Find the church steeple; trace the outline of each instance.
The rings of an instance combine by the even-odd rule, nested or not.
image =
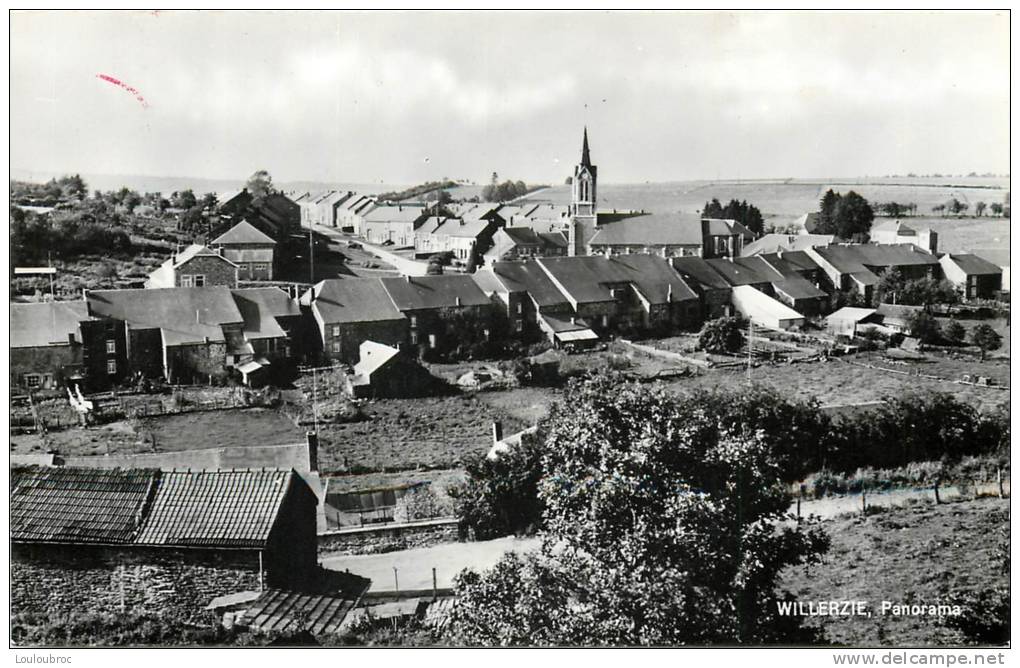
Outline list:
[[[583,135],[583,139],[581,163],[580,164],[585,167],[591,167],[590,155],[589,148],[587,132],[587,129],[585,125]]]
[[[588,243],[594,234],[597,223],[596,205],[597,201],[597,167],[591,161],[587,130],[585,126],[583,136],[581,162],[575,166],[572,184],[571,223],[568,236],[568,255],[586,255],[588,251]]]

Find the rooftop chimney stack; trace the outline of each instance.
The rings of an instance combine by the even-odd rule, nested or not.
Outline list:
[[[317,472],[318,470],[318,442],[317,433],[313,431],[306,432],[307,452],[310,471]]]

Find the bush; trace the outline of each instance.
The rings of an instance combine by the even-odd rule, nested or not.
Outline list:
[[[963,325],[956,321],[952,321],[946,325],[944,332],[945,338],[954,343],[959,344],[965,340],[966,336],[966,330]]]
[[[941,618],[943,625],[960,631],[968,641],[975,644],[988,645],[1006,645],[1010,640],[1010,595],[1008,585],[996,588],[988,588],[975,593],[957,595],[950,600],[950,604],[960,605],[963,611],[959,616],[948,616]]]
[[[731,353],[740,349],[744,343],[743,324],[740,318],[724,317],[705,323],[699,336],[699,348],[711,353]]]

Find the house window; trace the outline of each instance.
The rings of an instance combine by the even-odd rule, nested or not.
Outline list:
[[[522,319],[519,318],[515,320],[515,331],[520,332],[523,330],[523,323]]]
[[[186,275],[181,276],[180,282],[182,287],[193,287],[193,275]]]
[[[41,384],[41,376],[37,374],[26,374],[24,377],[25,385],[30,388],[38,388]]]
[[[113,375],[117,373],[117,367],[116,360],[107,360],[107,372],[109,375]]]
[[[202,287],[206,285],[205,275],[194,275],[194,287]]]
[[[265,263],[256,263],[253,268],[257,271],[266,271],[267,269],[267,264]]]
[[[332,325],[331,332],[332,337],[339,337],[340,335],[340,326],[338,325]]]
[[[428,338],[429,340],[429,348],[431,349],[435,349],[436,347],[436,335],[434,334],[430,334]]]
[[[418,323],[417,322],[417,316],[411,315],[410,318],[410,327],[412,328],[416,328]]]
[[[334,340],[332,343],[332,352],[337,353],[341,352],[341,342],[338,340]]]
[[[410,334],[410,341],[412,345],[417,345],[418,343],[418,333],[413,331]]]
[[[516,312],[518,315],[522,314],[523,310],[523,305],[519,301],[516,305]]]
[[[106,350],[107,354],[116,354],[116,341],[113,339],[106,339]]]

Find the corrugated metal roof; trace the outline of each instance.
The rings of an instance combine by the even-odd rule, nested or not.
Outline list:
[[[55,468],[12,469],[10,508],[10,536],[12,541],[104,544],[133,542],[142,521],[147,500],[152,496],[159,472],[151,469],[123,470],[106,470]]]
[[[142,545],[156,545],[202,547],[262,547],[267,540],[294,473],[290,471],[268,471],[246,470],[236,471],[170,472],[162,474],[148,518],[136,542]]]

